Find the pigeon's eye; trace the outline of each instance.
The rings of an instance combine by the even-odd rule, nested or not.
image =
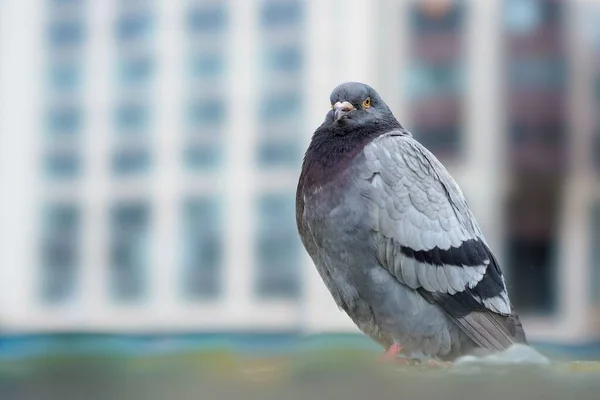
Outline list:
[[[369,108],[371,105],[371,101],[370,97],[368,97],[363,101],[362,106],[365,108]]]

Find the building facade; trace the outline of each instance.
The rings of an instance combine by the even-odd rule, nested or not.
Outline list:
[[[598,68],[600,3],[593,1],[484,0],[479,1],[239,0],[43,0],[5,1],[0,3],[0,313],[0,328],[6,332],[93,331],[124,332],[213,331],[357,331],[348,318],[338,310],[302,247],[295,227],[294,196],[304,149],[329,108],[328,94],[339,82],[353,80],[368,82],[379,91],[402,122],[447,165],[463,189],[506,273],[510,293],[532,339],[548,341],[593,340],[600,334],[600,225],[598,171],[600,148],[596,117]]]

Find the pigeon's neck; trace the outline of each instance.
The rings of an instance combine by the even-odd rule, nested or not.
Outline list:
[[[304,158],[302,173],[300,180],[300,184],[306,189],[314,188],[322,186],[331,181],[345,171],[354,159],[364,148],[369,143],[379,135],[338,135],[326,129],[319,128],[314,135]]]

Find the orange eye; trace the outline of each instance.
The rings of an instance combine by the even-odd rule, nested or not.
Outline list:
[[[362,106],[365,108],[369,108],[371,105],[371,101],[370,97],[368,97],[363,101]]]

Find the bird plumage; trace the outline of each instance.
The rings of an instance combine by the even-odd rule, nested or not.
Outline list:
[[[345,83],[334,89],[331,98],[332,105],[344,100],[352,103],[357,109],[338,121],[331,110],[322,125],[316,130],[305,156],[297,191],[296,208],[297,224],[302,241],[335,301],[365,333],[383,345],[400,344],[408,354],[414,351],[449,359],[478,348],[493,351],[501,350],[516,342],[526,342],[525,333],[509,300],[502,272],[458,185],[439,161],[400,125],[378,94],[369,86],[358,83]],[[360,107],[366,97],[371,100],[368,107]]]

